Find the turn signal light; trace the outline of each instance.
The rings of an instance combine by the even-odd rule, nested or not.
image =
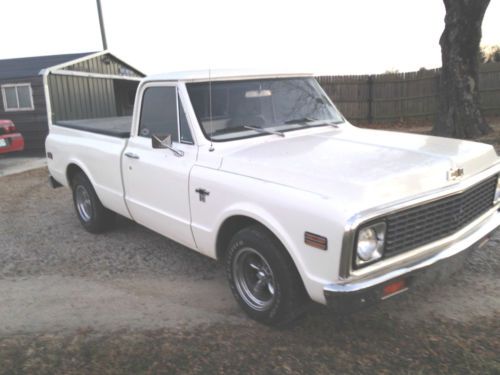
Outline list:
[[[319,235],[314,234],[309,232],[305,232],[304,239],[305,243],[310,246],[313,247],[323,250],[327,250],[327,238]]]
[[[408,289],[407,284],[405,279],[401,279],[390,283],[384,286],[383,289],[382,299],[385,299],[405,291]]]

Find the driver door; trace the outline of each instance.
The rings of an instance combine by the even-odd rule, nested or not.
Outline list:
[[[191,222],[189,200],[189,173],[196,160],[197,154],[197,148],[194,144],[176,84],[153,83],[143,88],[141,110],[137,126],[126,147],[122,159],[122,165],[125,195],[125,200],[131,215],[135,221],[163,235],[173,239],[193,249],[195,245],[190,226]],[[155,135],[172,135],[172,147],[181,152],[176,153],[168,149],[153,149],[151,137]]]

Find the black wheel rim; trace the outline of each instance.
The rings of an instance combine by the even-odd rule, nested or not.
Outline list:
[[[276,297],[275,278],[273,272],[266,259],[254,249],[246,247],[238,251],[233,260],[233,276],[236,288],[239,294],[245,303],[253,309],[259,311],[264,311],[270,308],[274,302]]]

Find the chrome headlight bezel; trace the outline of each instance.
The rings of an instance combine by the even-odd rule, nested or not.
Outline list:
[[[386,228],[386,222],[377,222],[375,223],[361,226],[357,231],[354,252],[354,264],[355,268],[359,268],[377,261],[383,257],[384,251]],[[368,242],[372,241],[371,247]]]
[[[498,175],[497,178],[497,183],[494,198],[494,204],[496,204],[500,202],[500,175]]]

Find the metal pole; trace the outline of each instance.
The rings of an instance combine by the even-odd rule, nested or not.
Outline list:
[[[369,124],[373,124],[373,75],[369,75],[367,82],[368,86],[368,112],[367,119]]]
[[[100,26],[102,42],[103,46],[103,50],[107,50],[107,44],[105,30],[103,16],[102,11],[101,4],[100,0],[96,0],[97,2],[98,13]]]

